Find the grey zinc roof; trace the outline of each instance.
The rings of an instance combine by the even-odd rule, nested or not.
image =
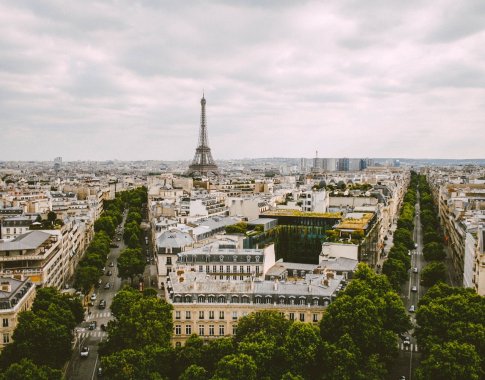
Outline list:
[[[323,284],[325,276],[321,274],[315,274],[307,275],[304,281],[279,282],[260,280],[254,280],[254,289],[251,289],[251,280],[216,280],[202,273],[186,272],[179,276],[175,273],[171,272],[170,277],[172,288],[174,294],[211,294],[218,295],[245,294],[249,296],[281,295],[298,297],[301,296],[314,296],[329,297],[333,296],[341,284],[342,276],[336,276],[332,279],[328,279],[328,285]],[[180,277],[184,277],[181,283]]]
[[[190,245],[194,243],[194,239],[187,233],[182,232],[177,230],[170,230],[164,232],[158,237],[157,242],[157,247],[174,248],[184,247]]]
[[[24,250],[35,249],[37,248],[50,238],[51,234],[41,231],[30,231],[26,233],[21,235],[20,235],[14,239],[6,242],[0,243],[0,251],[7,251]]]
[[[355,271],[357,267],[358,263],[358,260],[351,259],[349,258],[340,257],[335,260],[325,260],[321,261],[321,266],[322,266],[330,270],[337,271]]]

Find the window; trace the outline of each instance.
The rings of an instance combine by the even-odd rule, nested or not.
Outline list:
[[[294,313],[289,313],[289,319],[293,321],[294,319],[295,321],[295,318]]]
[[[259,266],[256,266],[256,275],[259,275],[259,268],[260,270]]]
[[[214,319],[214,311],[209,311],[209,319]]]
[[[166,274],[168,277],[171,271],[171,268],[167,268],[166,273]]]
[[[200,336],[204,336],[205,334],[205,326],[203,325],[199,325],[199,334]]]
[[[224,266],[222,265],[220,265],[219,269],[221,270],[219,270],[222,274],[224,271]]]
[[[233,320],[237,320],[238,319],[237,312],[238,311],[233,311],[232,314],[232,318]]]
[[[176,347],[181,347],[181,342],[176,342]]]
[[[199,296],[198,297],[198,302],[200,303],[204,303],[205,301],[205,297],[201,295]]]
[[[175,328],[175,335],[181,335],[181,325],[176,325]]]
[[[313,305],[316,306],[318,306],[318,300],[316,297],[313,301]]]
[[[226,267],[226,272],[229,273],[230,273],[230,267],[228,264]]]
[[[206,265],[206,272],[209,273],[210,272],[210,268],[209,265]]]
[[[237,267],[235,264],[233,267],[233,273],[237,273]]]
[[[167,257],[166,260],[166,264],[168,265],[172,265],[172,258],[171,257]]]
[[[4,344],[8,344],[10,340],[9,339],[9,335],[8,333],[4,333],[3,336],[3,342]]]
[[[181,319],[181,312],[179,311],[175,311],[175,319]]]
[[[214,325],[209,325],[209,336],[213,336],[215,335],[214,330]]]
[[[191,311],[186,311],[185,316],[186,319],[191,319]]]
[[[259,297],[257,296],[255,300],[257,304],[261,304],[262,302],[262,300],[260,296]]]
[[[219,314],[219,319],[224,319],[224,311],[220,311]]]
[[[318,314],[314,313],[313,316],[313,322],[318,322]]]
[[[185,331],[186,335],[191,335],[192,331],[191,329],[191,325],[186,325],[185,327]]]
[[[300,321],[303,322],[305,321],[305,314],[304,313],[300,313]]]
[[[249,273],[251,273],[251,266],[247,266],[246,268],[246,272]]]
[[[280,297],[279,300],[279,304],[285,304],[285,298],[284,297]]]
[[[244,273],[244,266],[240,266],[240,273]]]
[[[10,233],[10,228],[6,228],[6,233]]]
[[[225,334],[225,329],[224,325],[219,325],[219,335],[222,336]]]
[[[9,326],[9,322],[8,318],[3,318],[3,327],[7,327]]]
[[[204,311],[199,311],[199,319],[204,319]]]
[[[213,272],[217,272],[217,266],[215,265],[213,265]]]
[[[306,300],[304,299],[300,299],[299,302],[300,305],[305,305],[306,304]]]
[[[233,325],[232,328],[232,334],[235,335],[236,335],[237,331],[237,325]]]

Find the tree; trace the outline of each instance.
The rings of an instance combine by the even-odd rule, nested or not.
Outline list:
[[[57,214],[55,212],[51,211],[49,211],[47,215],[47,219],[51,224],[55,224],[54,223],[57,218]]]
[[[101,349],[102,353],[107,354],[118,351],[121,349],[140,349],[148,345],[157,345],[161,347],[169,347],[172,334],[173,325],[172,318],[172,306],[163,300],[149,296],[141,298],[129,305],[121,314],[119,309],[116,320],[112,321],[108,324],[108,330],[109,334],[108,339]]]
[[[113,237],[115,232],[116,227],[114,222],[112,218],[108,216],[101,216],[99,219],[94,222],[94,228],[95,232],[104,231],[109,237]]]
[[[193,364],[192,364],[184,370],[184,372],[180,375],[178,379],[181,380],[207,380],[209,379],[208,372],[203,367]]]
[[[412,232],[406,229],[402,228],[398,228],[394,233],[393,237],[396,244],[399,243],[403,244],[407,249],[413,249],[414,247],[414,242],[412,236]]]
[[[267,310],[253,313],[239,319],[238,324],[237,333],[235,336],[235,341],[238,342],[246,339],[251,341],[251,337],[255,334],[261,333],[268,336],[274,337],[278,343],[282,345],[291,322],[276,312]]]
[[[113,299],[111,306],[111,311],[114,317],[118,319],[125,315],[129,315],[131,306],[142,298],[142,294],[138,291],[129,286],[125,286],[122,290],[119,291]]]
[[[420,366],[416,372],[418,380],[424,380],[428,379],[439,380],[459,380],[463,379],[476,380],[480,379],[483,374],[480,369],[480,358],[473,346],[465,343],[461,344],[455,341],[447,342],[443,345],[434,345],[431,349],[430,355],[426,359],[422,361]]]
[[[232,355],[228,355],[221,359],[217,365],[216,371],[213,380],[256,380],[256,375],[257,367],[255,363],[251,357],[247,355],[243,354],[234,354]]]
[[[145,263],[141,254],[141,250],[137,249],[125,248],[121,253],[118,259],[118,276],[124,279],[130,278],[132,284],[135,276],[143,274],[145,267]]]
[[[88,293],[93,286],[98,280],[99,276],[99,269],[93,266],[79,266],[76,272],[75,277],[75,287],[82,290],[84,293]]]
[[[11,364],[8,368],[4,373],[0,373],[0,380],[27,380],[25,379],[34,380],[61,380],[62,376],[62,371],[51,368],[47,366],[38,366],[28,359],[23,358],[20,362]]]
[[[426,261],[438,261],[443,260],[446,258],[446,254],[443,249],[443,247],[440,243],[432,242],[424,245],[423,251],[424,257]]]
[[[55,322],[46,318],[39,317],[31,311],[27,311],[19,314],[19,322],[14,332],[13,337],[14,342],[6,347],[10,350],[5,351],[7,363],[17,362],[23,358],[29,358],[37,365],[46,365],[55,368],[61,368],[71,355],[71,343],[73,336],[67,326]]]
[[[407,279],[407,272],[405,266],[401,260],[390,257],[383,263],[382,273],[387,276],[391,284],[396,291],[399,291],[400,287]]]
[[[48,312],[53,306],[57,306],[61,309],[72,314],[73,323],[78,324],[82,322],[84,318],[84,312],[83,307],[79,298],[61,294],[56,288],[50,287],[37,289],[36,297],[32,307],[32,311],[37,314],[42,311]]]
[[[443,262],[431,262],[425,266],[421,272],[421,279],[424,286],[430,287],[434,285],[440,281],[445,282],[446,278],[446,268]]]
[[[291,325],[285,339],[285,344],[283,348],[287,364],[294,374],[300,375],[306,378],[316,378],[318,375],[318,367],[316,367],[317,359],[319,355],[321,347],[321,342],[318,328],[307,323],[296,322]]]

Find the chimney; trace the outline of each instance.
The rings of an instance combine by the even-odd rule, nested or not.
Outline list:
[[[2,282],[1,281],[0,287],[1,291],[2,291],[10,293],[11,291],[11,286],[10,282],[6,281]]]

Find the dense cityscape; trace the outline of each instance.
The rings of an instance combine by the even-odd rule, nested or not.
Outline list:
[[[479,0],[414,2],[345,1],[215,1],[205,2],[111,1],[5,0],[0,6],[0,325],[0,380],[485,380],[485,128],[485,60],[479,47],[485,45],[485,4]]]
[[[399,159],[384,160],[336,158],[235,160],[216,164],[207,141],[206,100],[202,97],[199,142],[192,162],[63,162],[60,156],[49,162],[2,162],[0,169],[0,206],[1,354],[2,378],[85,379],[92,377],[115,379],[336,379],[380,378],[479,379],[484,374],[485,250],[485,167],[470,164],[445,166],[403,164]]]

